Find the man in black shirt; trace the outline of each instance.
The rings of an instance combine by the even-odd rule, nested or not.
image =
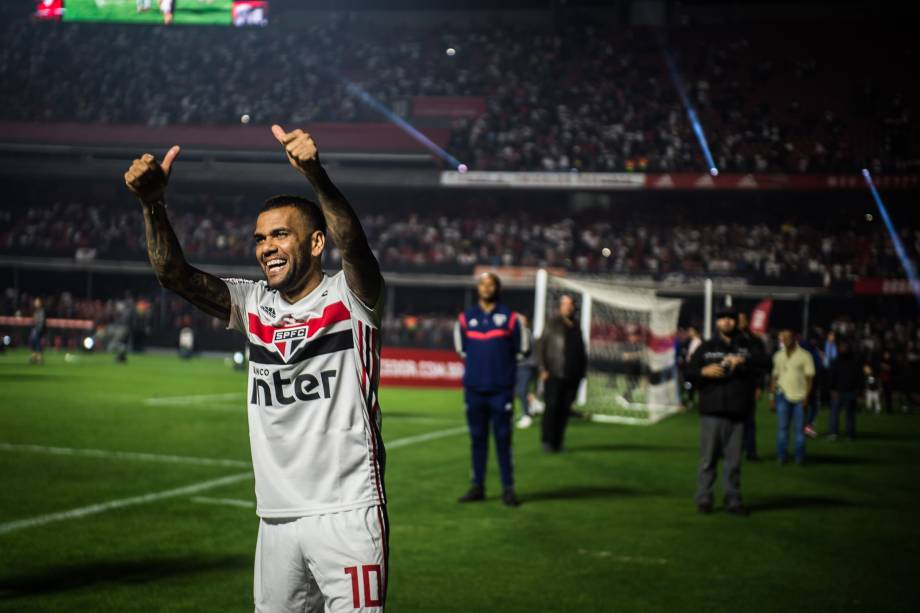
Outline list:
[[[742,505],[740,483],[743,424],[751,408],[751,372],[766,362],[759,347],[750,343],[747,338],[737,333],[737,313],[731,309],[723,309],[716,314],[717,335],[703,343],[694,353],[687,370],[687,377],[695,381],[699,391],[701,423],[701,453],[696,500],[698,511],[705,514],[713,510],[713,487],[716,477],[716,467],[720,457],[724,459],[724,503],[727,511],[739,515],[748,515],[748,510]]]
[[[755,418],[757,401],[763,388],[764,376],[770,365],[763,341],[750,330],[749,319],[745,313],[738,313],[738,335],[749,346],[756,346],[756,354],[763,357],[763,364],[757,364],[749,365],[749,382],[750,388],[748,413],[743,425],[743,450],[748,460],[753,461],[759,461],[756,446],[756,423]]]
[[[846,432],[848,438],[853,439],[855,435],[855,420],[856,398],[861,387],[863,375],[863,364],[852,352],[849,342],[841,339],[838,344],[837,358],[830,364],[828,375],[828,382],[831,395],[831,410],[829,420],[829,439],[834,440],[838,437],[839,413],[842,408],[845,412]]]
[[[546,407],[542,425],[542,441],[544,451],[548,453],[560,452],[571,406],[575,399],[581,379],[585,376],[587,365],[587,356],[581,332],[574,319],[575,303],[571,296],[564,295],[560,298],[559,314],[548,322],[539,343],[537,359],[541,378],[544,382],[544,398]]]

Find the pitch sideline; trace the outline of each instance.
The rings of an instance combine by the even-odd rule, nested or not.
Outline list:
[[[133,506],[196,493],[234,483],[253,476],[251,471],[163,491],[81,507],[73,509],[0,524],[0,535],[64,520],[79,518],[104,512],[109,510]],[[41,452],[57,455],[82,455],[92,457],[147,460],[152,461],[186,463],[195,463],[208,462],[208,465],[238,466],[240,464],[249,465],[240,461],[127,452],[108,452],[103,450],[48,447],[33,445],[19,445],[0,443],[0,450]],[[466,431],[466,427],[462,426],[392,440],[386,445],[387,449],[394,449],[458,434]]]
[[[168,490],[105,502],[73,509],[0,524],[0,535],[69,519],[76,519],[115,509],[119,509],[197,493],[235,483],[253,477],[253,472],[247,472],[223,477]]]

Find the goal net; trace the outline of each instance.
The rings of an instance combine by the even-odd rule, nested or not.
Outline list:
[[[579,323],[588,353],[587,375],[580,388],[577,403],[593,420],[629,424],[652,424],[680,410],[674,343],[681,300],[658,298],[654,291],[629,288],[592,280],[573,280],[548,274],[541,270],[537,276],[535,307],[534,335],[539,338],[546,322],[558,313],[559,298],[566,293],[574,298],[580,314]]]

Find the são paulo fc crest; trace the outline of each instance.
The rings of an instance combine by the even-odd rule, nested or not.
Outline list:
[[[273,336],[273,343],[281,356],[286,360],[290,355],[294,353],[307,336],[307,327],[299,327],[297,328],[288,328],[276,329]]]
[[[257,313],[248,312],[248,330],[251,341],[256,340],[261,341],[264,347],[273,349],[285,363],[307,343],[314,343],[318,333],[325,328],[350,319],[350,313],[341,301],[325,306],[321,315],[301,321],[291,316],[284,317],[285,326],[279,326],[263,323]],[[351,337],[348,332],[349,343]]]
[[[493,321],[496,327],[502,327],[506,323],[507,319],[506,315],[501,313],[497,313],[493,315]]]

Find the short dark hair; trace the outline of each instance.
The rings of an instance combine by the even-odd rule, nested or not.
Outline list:
[[[290,206],[296,208],[305,218],[312,227],[311,232],[317,230],[325,234],[326,232],[326,221],[322,211],[318,205],[312,201],[300,196],[292,195],[282,194],[267,198],[258,214],[274,209]]]

